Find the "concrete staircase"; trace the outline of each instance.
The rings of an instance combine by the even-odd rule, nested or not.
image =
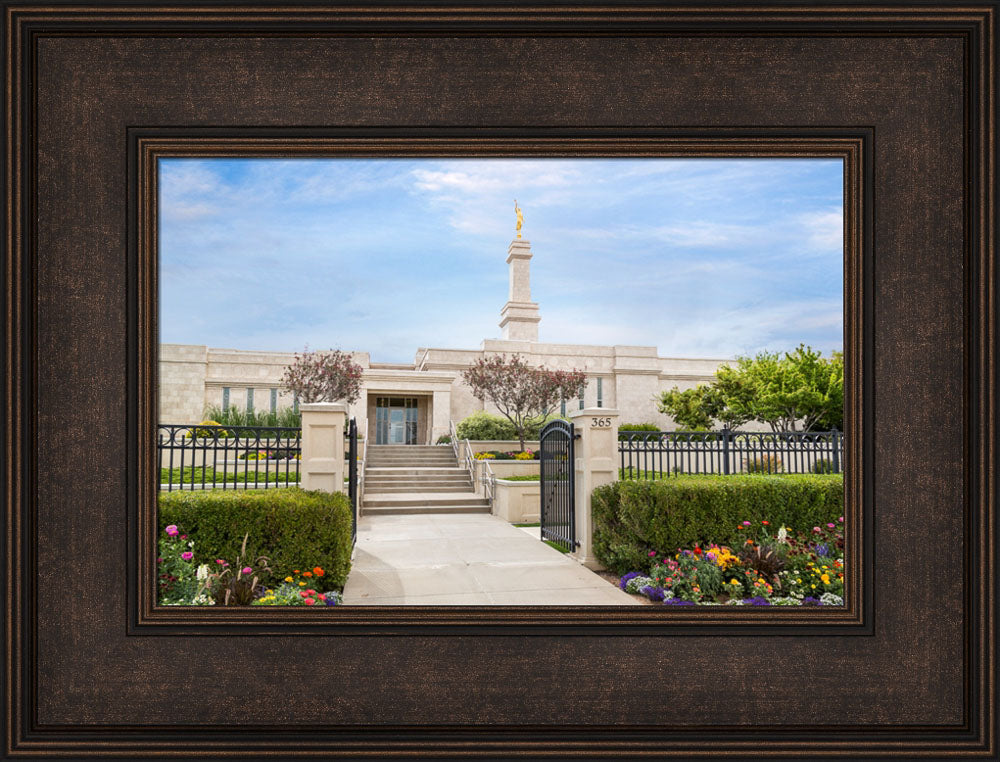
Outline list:
[[[490,513],[490,501],[475,494],[470,474],[459,466],[451,445],[369,445],[366,454],[363,500],[360,513],[369,516],[378,515],[472,513]]]

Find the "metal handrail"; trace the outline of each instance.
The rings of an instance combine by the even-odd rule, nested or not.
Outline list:
[[[449,420],[449,434],[454,454],[457,462],[459,459],[459,441],[454,421]]]
[[[488,459],[483,459],[484,471],[481,479],[484,489],[484,495],[489,501],[492,509],[494,499],[496,478]]]
[[[474,460],[470,442],[468,438],[464,439],[465,445],[466,457],[465,461],[467,470],[470,472],[470,475],[474,474]]]

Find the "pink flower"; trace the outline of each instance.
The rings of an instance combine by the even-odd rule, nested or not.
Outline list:
[[[248,566],[244,567],[241,571],[242,574],[246,575],[251,573],[252,572],[252,568]]]
[[[222,565],[226,565],[226,562],[222,559],[217,559],[216,562],[217,564]]]
[[[181,554],[181,558],[185,560],[190,560],[194,557],[192,552],[184,552],[182,553]]]
[[[163,562],[163,558],[157,558],[157,562],[158,564]]]
[[[179,535],[178,527],[175,525],[168,525],[165,529],[166,534],[172,537]]]
[[[743,521],[742,524],[743,526],[747,526],[747,527],[751,526],[751,522],[749,521]]]
[[[650,551],[648,554],[649,557],[653,557],[656,555],[655,551]]]
[[[839,523],[844,521],[844,517],[842,516],[838,518]]]
[[[307,605],[310,606],[315,604],[315,599],[311,598],[306,598],[304,602],[306,606]]]
[[[816,533],[822,532],[821,531],[820,527],[817,526],[813,528],[813,532]]]
[[[826,526],[831,529],[835,527],[835,524],[831,523],[828,523]]]
[[[188,536],[186,534],[182,534],[181,536],[180,534],[180,539],[187,539]]]

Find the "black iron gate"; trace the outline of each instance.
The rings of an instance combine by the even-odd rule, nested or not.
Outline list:
[[[549,422],[541,431],[540,440],[541,507],[540,511],[541,539],[555,543],[572,552],[578,544],[575,537],[574,444],[575,435],[573,424],[563,420]]]
[[[348,495],[352,505],[352,543],[356,541],[358,510],[358,439],[356,418],[351,418],[347,434],[349,439],[347,456],[348,464]]]

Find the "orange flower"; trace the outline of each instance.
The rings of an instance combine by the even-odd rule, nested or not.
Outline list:
[[[317,566],[313,568],[313,573],[317,576],[324,576],[325,572],[322,568]]]
[[[313,576],[311,572],[307,571],[303,573],[303,576],[307,577],[311,577]]]
[[[298,574],[300,573],[300,571],[296,569],[293,573]]]

